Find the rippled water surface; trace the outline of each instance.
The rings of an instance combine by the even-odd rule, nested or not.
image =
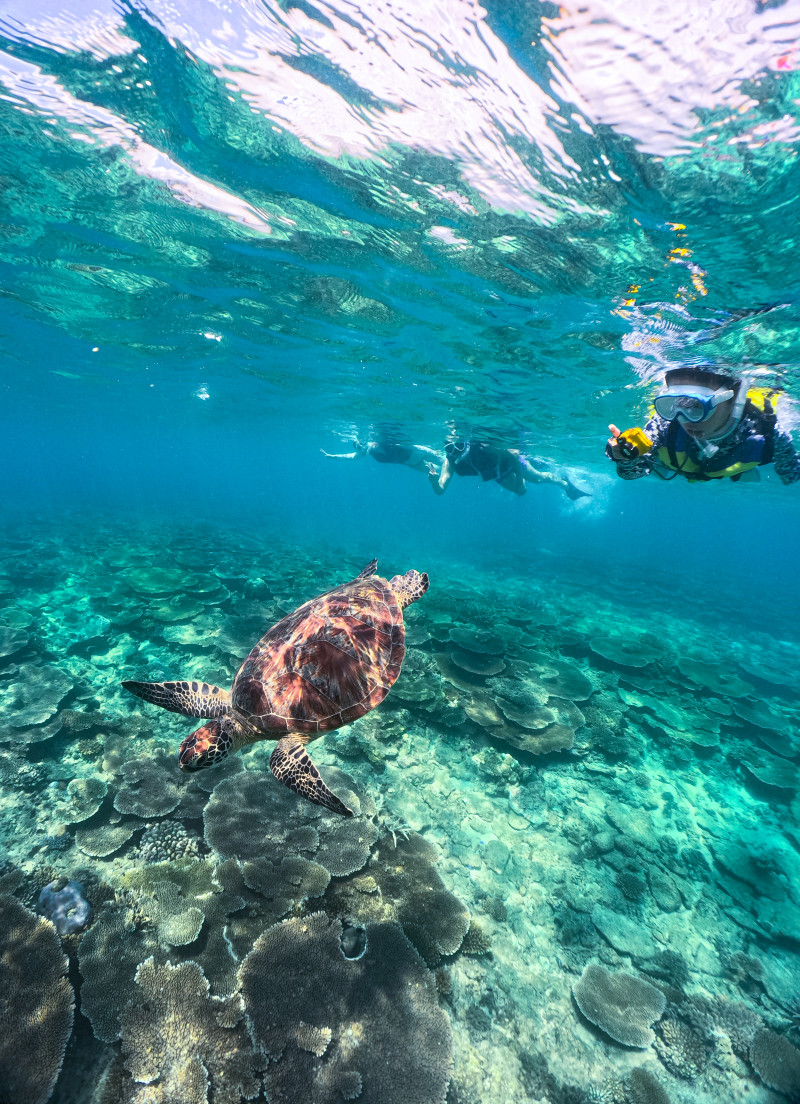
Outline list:
[[[798,489],[765,470],[759,482],[715,485],[618,480],[604,455],[607,424],[640,425],[662,371],[683,363],[715,365],[781,389],[780,420],[793,430],[800,420],[800,4],[797,0],[551,4],[531,0],[171,2],[4,1],[0,8],[0,489],[0,1020],[0,1100],[5,1104],[234,1104],[249,1098],[280,1104],[643,1104],[800,1100],[800,766]],[[384,575],[428,571],[431,590],[405,612],[407,656],[393,693],[374,711],[311,745],[312,760],[357,814],[346,823],[283,790],[268,772],[272,742],[259,742],[206,773],[181,775],[176,750],[197,722],[132,698],[120,681],[186,679],[229,687],[243,657],[268,627],[306,600],[354,577],[376,555]],[[522,450],[536,467],[589,493],[573,502],[556,486],[529,484],[524,498],[477,479],[458,479],[436,498],[422,469],[331,457],[373,440],[441,448],[461,436]],[[59,934],[35,915],[42,890],[55,881],[74,920]]]

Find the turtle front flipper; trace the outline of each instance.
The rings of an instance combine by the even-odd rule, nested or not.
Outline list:
[[[326,785],[312,761],[300,737],[296,735],[289,735],[279,740],[270,758],[270,769],[277,780],[302,797],[346,817],[353,817],[353,812]]]
[[[230,693],[216,686],[200,681],[174,681],[150,683],[134,681],[122,681],[123,688],[146,701],[172,712],[198,718],[215,718],[225,716],[232,709]]]

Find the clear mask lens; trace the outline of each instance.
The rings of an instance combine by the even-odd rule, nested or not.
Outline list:
[[[697,396],[685,395],[664,395],[656,398],[654,406],[658,414],[667,420],[672,420],[679,416],[688,421],[694,423],[704,420],[713,410],[711,403]]]

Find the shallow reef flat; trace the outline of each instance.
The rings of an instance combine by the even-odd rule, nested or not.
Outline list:
[[[201,529],[125,526],[110,519],[87,528],[42,521],[18,526],[0,553],[0,993],[25,993],[25,1001],[2,1003],[1,1079],[32,1104],[236,1104],[241,1101],[391,1104],[698,1104],[745,1101],[770,1104],[800,1099],[800,706],[796,690],[800,645],[789,626],[727,622],[709,609],[676,616],[658,596],[660,578],[586,580],[591,574],[543,557],[515,573],[462,564],[438,565],[429,594],[406,612],[407,650],[402,676],[379,709],[313,744],[313,757],[329,785],[357,814],[349,821],[298,799],[271,777],[266,742],[194,776],[179,772],[176,751],[194,722],[144,704],[121,690],[120,679],[198,678],[228,686],[248,649],[280,616],[363,568],[350,551],[229,531],[209,546]],[[390,574],[430,564],[390,561],[391,549],[379,566]]]

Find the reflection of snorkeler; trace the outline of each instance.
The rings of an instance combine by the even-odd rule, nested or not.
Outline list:
[[[689,309],[692,303],[709,295],[706,283],[709,274],[695,262],[684,223],[667,223],[668,228],[677,236],[665,257],[665,267],[687,273],[688,281],[675,289],[673,301],[640,302],[640,294],[647,285],[631,284],[611,312],[631,323],[629,332],[623,335],[621,343],[627,362],[642,379],[649,379],[659,371],[664,372],[691,361],[690,349],[719,339],[731,328],[742,322],[778,309],[785,304],[773,303],[753,308],[734,309],[706,308],[699,317]]]
[[[407,445],[386,438],[378,441],[371,441],[363,444],[353,437],[354,451],[343,454],[332,454],[320,449],[326,457],[341,459],[357,459],[368,455],[380,463],[400,464],[421,472],[427,472],[431,463],[440,463],[443,458],[442,453],[423,445]]]
[[[506,489],[518,495],[526,494],[526,482],[555,484],[563,489],[569,498],[573,500],[588,496],[588,492],[581,491],[567,479],[554,474],[536,470],[519,450],[499,448],[476,440],[465,440],[461,439],[447,444],[445,451],[445,458],[439,470],[432,464],[428,466],[428,476],[436,495],[444,494],[454,474],[462,476],[479,476],[484,481],[494,481]]]

